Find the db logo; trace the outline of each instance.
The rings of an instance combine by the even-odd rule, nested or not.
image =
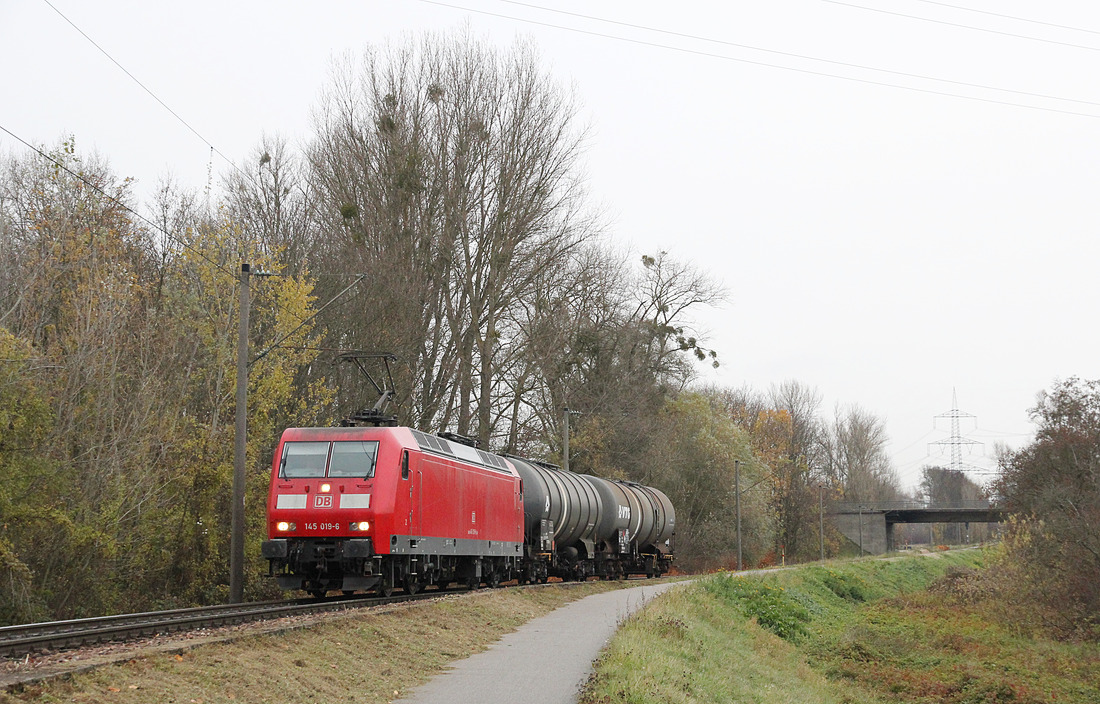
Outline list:
[[[332,508],[333,504],[333,499],[332,495],[315,495],[315,508]]]

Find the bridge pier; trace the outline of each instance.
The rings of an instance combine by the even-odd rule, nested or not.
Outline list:
[[[893,533],[888,529],[885,512],[868,510],[863,512],[851,513],[846,512],[832,515],[834,524],[840,532],[857,546],[862,544],[863,554],[880,555],[885,553],[888,549],[888,532]]]

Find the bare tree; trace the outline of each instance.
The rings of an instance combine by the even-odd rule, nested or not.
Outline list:
[[[347,62],[339,70],[317,116],[318,136],[310,150],[311,177],[321,214],[321,237],[328,241],[326,258],[353,262],[371,276],[367,305],[356,310],[360,318],[328,321],[343,342],[386,344],[406,360],[407,420],[424,428],[450,427],[488,442],[494,434],[494,408],[505,388],[500,371],[510,353],[500,343],[522,302],[530,299],[546,271],[565,265],[568,252],[594,233],[593,221],[586,213],[578,166],[583,140],[574,100],[540,69],[533,49],[522,44],[500,53],[465,34],[425,37],[422,41],[367,53],[356,70]]]
[[[837,407],[833,424],[824,442],[826,475],[842,488],[845,500],[867,502],[893,500],[898,494],[900,482],[886,452],[888,438],[883,420],[856,405],[842,409]]]
[[[701,305],[714,306],[724,302],[727,294],[724,288],[709,275],[692,264],[671,258],[662,250],[655,256],[642,256],[643,272],[637,283],[637,306],[632,318],[652,327],[652,335],[649,339],[650,349],[648,353],[661,374],[679,378],[684,384],[693,377],[693,370],[677,352],[690,352],[700,361],[710,360],[714,367],[719,367],[717,351],[703,347],[700,334],[692,330],[688,316]]]
[[[310,203],[306,189],[305,175],[298,158],[282,137],[264,135],[249,160],[232,171],[224,178],[223,183],[229,218],[260,241],[263,251],[280,262],[284,273],[294,274],[301,271],[310,258],[310,247],[314,242],[309,235],[312,227]]]

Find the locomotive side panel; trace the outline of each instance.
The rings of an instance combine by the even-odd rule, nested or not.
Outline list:
[[[454,466],[426,456],[420,456],[417,471],[421,484],[420,500],[418,508],[420,515],[420,534],[427,538],[437,538],[439,544],[434,547],[444,554],[462,554],[455,537],[457,533],[461,508],[458,485],[458,472]]]
[[[516,510],[516,497],[519,491],[519,477],[424,453],[413,452],[410,459],[409,478],[398,485],[394,511],[399,527],[391,538],[391,554],[433,554],[467,556],[490,555],[517,555],[522,541],[522,517]]]

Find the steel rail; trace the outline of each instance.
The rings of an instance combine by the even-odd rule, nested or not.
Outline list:
[[[38,652],[56,651],[109,642],[118,642],[167,633],[259,621],[288,616],[346,610],[428,599],[457,592],[446,589],[436,589],[411,595],[403,594],[389,596],[357,595],[335,596],[322,599],[308,598],[220,605],[128,614],[0,627],[0,657],[11,658]],[[583,582],[557,582],[553,583],[525,585],[525,589],[578,584]]]
[[[144,637],[165,633],[243,623],[296,615],[353,609],[436,597],[445,592],[430,591],[414,595],[398,595],[389,597],[357,596],[334,597],[323,600],[299,599],[201,607],[51,622],[0,627],[0,657],[16,657],[40,651],[56,650]]]

